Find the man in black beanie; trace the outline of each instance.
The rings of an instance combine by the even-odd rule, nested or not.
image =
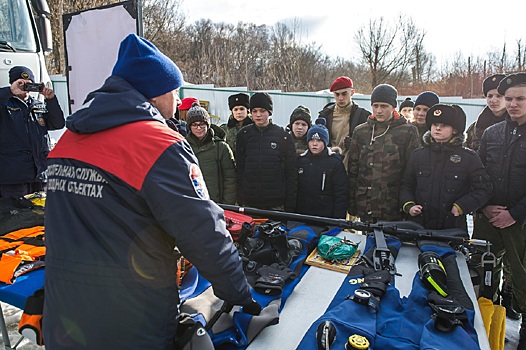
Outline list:
[[[165,122],[173,116],[180,101],[178,93],[184,81],[179,68],[150,42],[132,33],[121,42],[113,73],[98,90],[89,93],[83,106],[68,118],[66,131],[49,156],[49,182],[46,206],[46,268],[43,334],[47,349],[175,349],[179,296],[176,279],[178,255],[174,254],[175,245],[211,284],[215,295],[233,305],[243,305],[242,311],[257,314],[262,309],[252,298],[251,290],[243,272],[241,259],[226,228],[223,210],[211,200],[196,158],[190,146],[181,135],[167,126]]]
[[[257,92],[250,99],[250,109],[254,124],[243,127],[237,134],[236,149],[235,155],[237,172],[238,193],[238,204],[263,209],[283,210],[293,212],[296,205],[296,191],[297,177],[295,165],[296,155],[291,135],[282,128],[273,124],[269,119],[273,110],[273,102],[271,96],[265,92]]]
[[[418,130],[419,135],[419,139],[420,145],[423,145],[423,136],[428,130],[426,123],[426,116],[427,112],[431,107],[439,102],[439,96],[435,93],[431,91],[424,91],[417,96],[414,103],[413,114],[414,118],[412,124],[416,126]]]
[[[47,180],[47,157],[52,146],[48,131],[62,129],[65,124],[64,116],[53,90],[42,83],[39,84],[42,90],[38,93],[44,97],[44,102],[39,101],[25,89],[26,83],[35,83],[34,73],[27,67],[21,66],[15,66],[9,70],[9,87],[0,88],[0,198],[20,197],[30,193],[44,190]]]
[[[371,95],[371,104],[373,112],[366,122],[356,127],[351,141],[350,156],[348,170],[350,187],[349,215],[358,216],[363,221],[373,222],[380,221],[401,220],[403,216],[400,209],[398,195],[403,171],[410,152],[418,146],[418,135],[416,127],[407,123],[406,119],[397,112],[397,91],[392,85],[382,84],[374,88]]]

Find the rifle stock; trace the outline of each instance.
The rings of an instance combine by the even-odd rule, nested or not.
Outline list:
[[[468,235],[464,230],[458,229],[454,229],[436,230],[426,229],[415,223],[407,221],[374,223],[354,221],[316,216],[272,210],[266,210],[254,208],[223,204],[218,204],[222,209],[261,217],[265,217],[277,220],[290,220],[314,224],[320,224],[338,227],[344,229],[352,229],[360,231],[372,232],[376,229],[381,229],[384,233],[396,236],[403,240],[415,241],[418,240],[435,240],[458,244],[470,244],[482,246],[486,246],[488,242],[481,240],[464,238]]]

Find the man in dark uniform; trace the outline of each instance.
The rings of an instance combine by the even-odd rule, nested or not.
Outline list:
[[[45,188],[47,163],[47,156],[50,150],[51,146],[48,130],[62,129],[65,124],[64,116],[57,99],[52,89],[47,87],[42,82],[40,94],[44,96],[45,102],[40,101],[31,96],[29,91],[25,90],[25,83],[34,83],[34,74],[29,68],[22,66],[14,66],[9,72],[9,81],[11,85],[0,89],[0,198],[19,197],[32,192],[40,191]]]
[[[505,120],[487,128],[482,137],[478,153],[493,183],[494,193],[493,197],[475,218],[474,227],[474,238],[491,240],[493,252],[497,255],[499,263],[493,271],[494,279],[493,287],[497,289],[500,279],[500,272],[502,268],[502,258],[505,253],[511,269],[511,276],[514,309],[522,313],[522,322],[520,330],[520,339],[518,349],[526,350],[526,226],[526,79],[526,72],[508,75],[500,81],[497,90],[499,94],[504,95],[508,115]]]

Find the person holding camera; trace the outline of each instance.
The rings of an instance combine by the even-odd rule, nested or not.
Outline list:
[[[61,129],[65,126],[64,114],[53,91],[42,83],[35,83],[34,74],[29,68],[22,66],[14,66],[9,72],[9,81],[11,86],[0,88],[0,198],[19,197],[29,193],[44,190],[46,181],[47,157],[50,150],[50,139],[47,131]],[[30,90],[44,95],[46,101],[42,102],[30,95]]]

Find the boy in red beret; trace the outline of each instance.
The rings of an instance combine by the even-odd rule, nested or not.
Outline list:
[[[326,124],[329,132],[329,146],[336,146],[341,148],[344,159],[344,165],[347,167],[349,155],[350,139],[354,130],[357,125],[364,123],[367,119],[371,112],[360,107],[352,101],[352,97],[355,91],[353,88],[353,81],[348,76],[340,76],[331,84],[330,91],[334,94],[335,101],[326,105],[323,110],[319,113],[319,117],[325,118],[327,122]]]

